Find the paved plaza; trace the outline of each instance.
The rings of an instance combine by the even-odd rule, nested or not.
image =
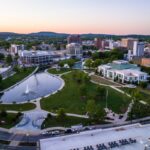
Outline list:
[[[12,127],[11,131],[15,131],[18,132],[16,131],[26,132],[39,131],[41,130],[41,126],[43,122],[47,116],[47,112],[42,110],[36,110],[32,111],[29,111],[24,113],[22,120],[13,128]]]
[[[84,150],[84,147],[91,146],[95,149],[93,150],[97,150],[96,145],[99,144],[103,144],[103,143],[108,147],[109,147],[108,143],[111,142],[115,141],[119,144],[119,140],[132,138],[136,140],[136,143],[133,143],[125,145],[120,145],[119,147],[115,148],[112,149],[117,150],[144,150],[145,146],[145,145],[149,144],[150,132],[150,125],[146,125],[142,126],[139,124],[134,124],[136,125],[131,125],[120,127],[108,129],[102,129],[104,130],[98,129],[99,130],[88,131],[77,134],[67,136],[52,138],[40,140],[40,142],[41,150],[74,150],[72,149]]]

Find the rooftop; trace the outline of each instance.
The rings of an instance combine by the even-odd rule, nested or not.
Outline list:
[[[118,60],[116,61],[111,62],[113,63],[109,63],[105,65],[103,65],[103,66],[110,69],[117,70],[131,69],[140,70],[140,69],[137,65],[133,64],[131,64],[127,61],[122,60]]]
[[[119,70],[119,72],[129,76],[136,76],[143,75],[147,75],[147,73],[137,70],[127,69],[123,70]]]
[[[34,50],[29,51],[27,50],[23,50],[25,51],[21,51],[21,54],[24,56],[44,56],[42,55],[46,56],[47,54],[47,56],[52,55],[57,55],[55,52],[51,51],[43,51],[39,50],[33,51]]]
[[[136,66],[138,65],[130,64],[131,63],[122,64],[118,64],[112,63],[107,65],[110,66],[112,69],[117,70],[131,69],[138,69],[140,68]]]
[[[149,142],[150,138],[150,131],[150,125],[146,125],[134,124],[135,125],[131,125],[113,128],[107,129],[100,129],[83,132],[77,134],[65,136],[53,138],[44,139],[40,140],[40,142],[41,150],[69,150],[77,148],[80,150],[84,150],[84,147],[91,146],[95,149],[92,150],[97,150],[96,145],[98,144],[102,144],[104,143],[108,148],[108,143],[111,142],[116,141],[118,144],[120,139],[125,139],[129,140],[129,138],[135,139],[136,141],[136,143],[129,144],[125,145],[121,145],[120,147],[112,148],[115,150],[143,150],[146,144]]]

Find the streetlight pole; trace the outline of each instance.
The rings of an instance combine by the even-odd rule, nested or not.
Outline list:
[[[27,143],[29,143],[29,133],[26,134],[27,139]]]
[[[108,107],[108,90],[107,88],[106,95],[106,110]]]

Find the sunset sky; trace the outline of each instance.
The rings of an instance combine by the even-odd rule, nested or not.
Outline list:
[[[150,0],[0,0],[0,32],[11,32],[26,33],[43,31],[47,31],[69,33],[95,33],[118,34],[150,34]]]

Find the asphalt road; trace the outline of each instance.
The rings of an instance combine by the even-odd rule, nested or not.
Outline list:
[[[49,135],[35,135],[37,136],[31,135],[27,136],[24,134],[16,134],[18,135],[15,134],[2,131],[0,131],[0,140],[10,141],[14,141],[29,142],[38,142],[39,140],[40,139],[52,137]]]

